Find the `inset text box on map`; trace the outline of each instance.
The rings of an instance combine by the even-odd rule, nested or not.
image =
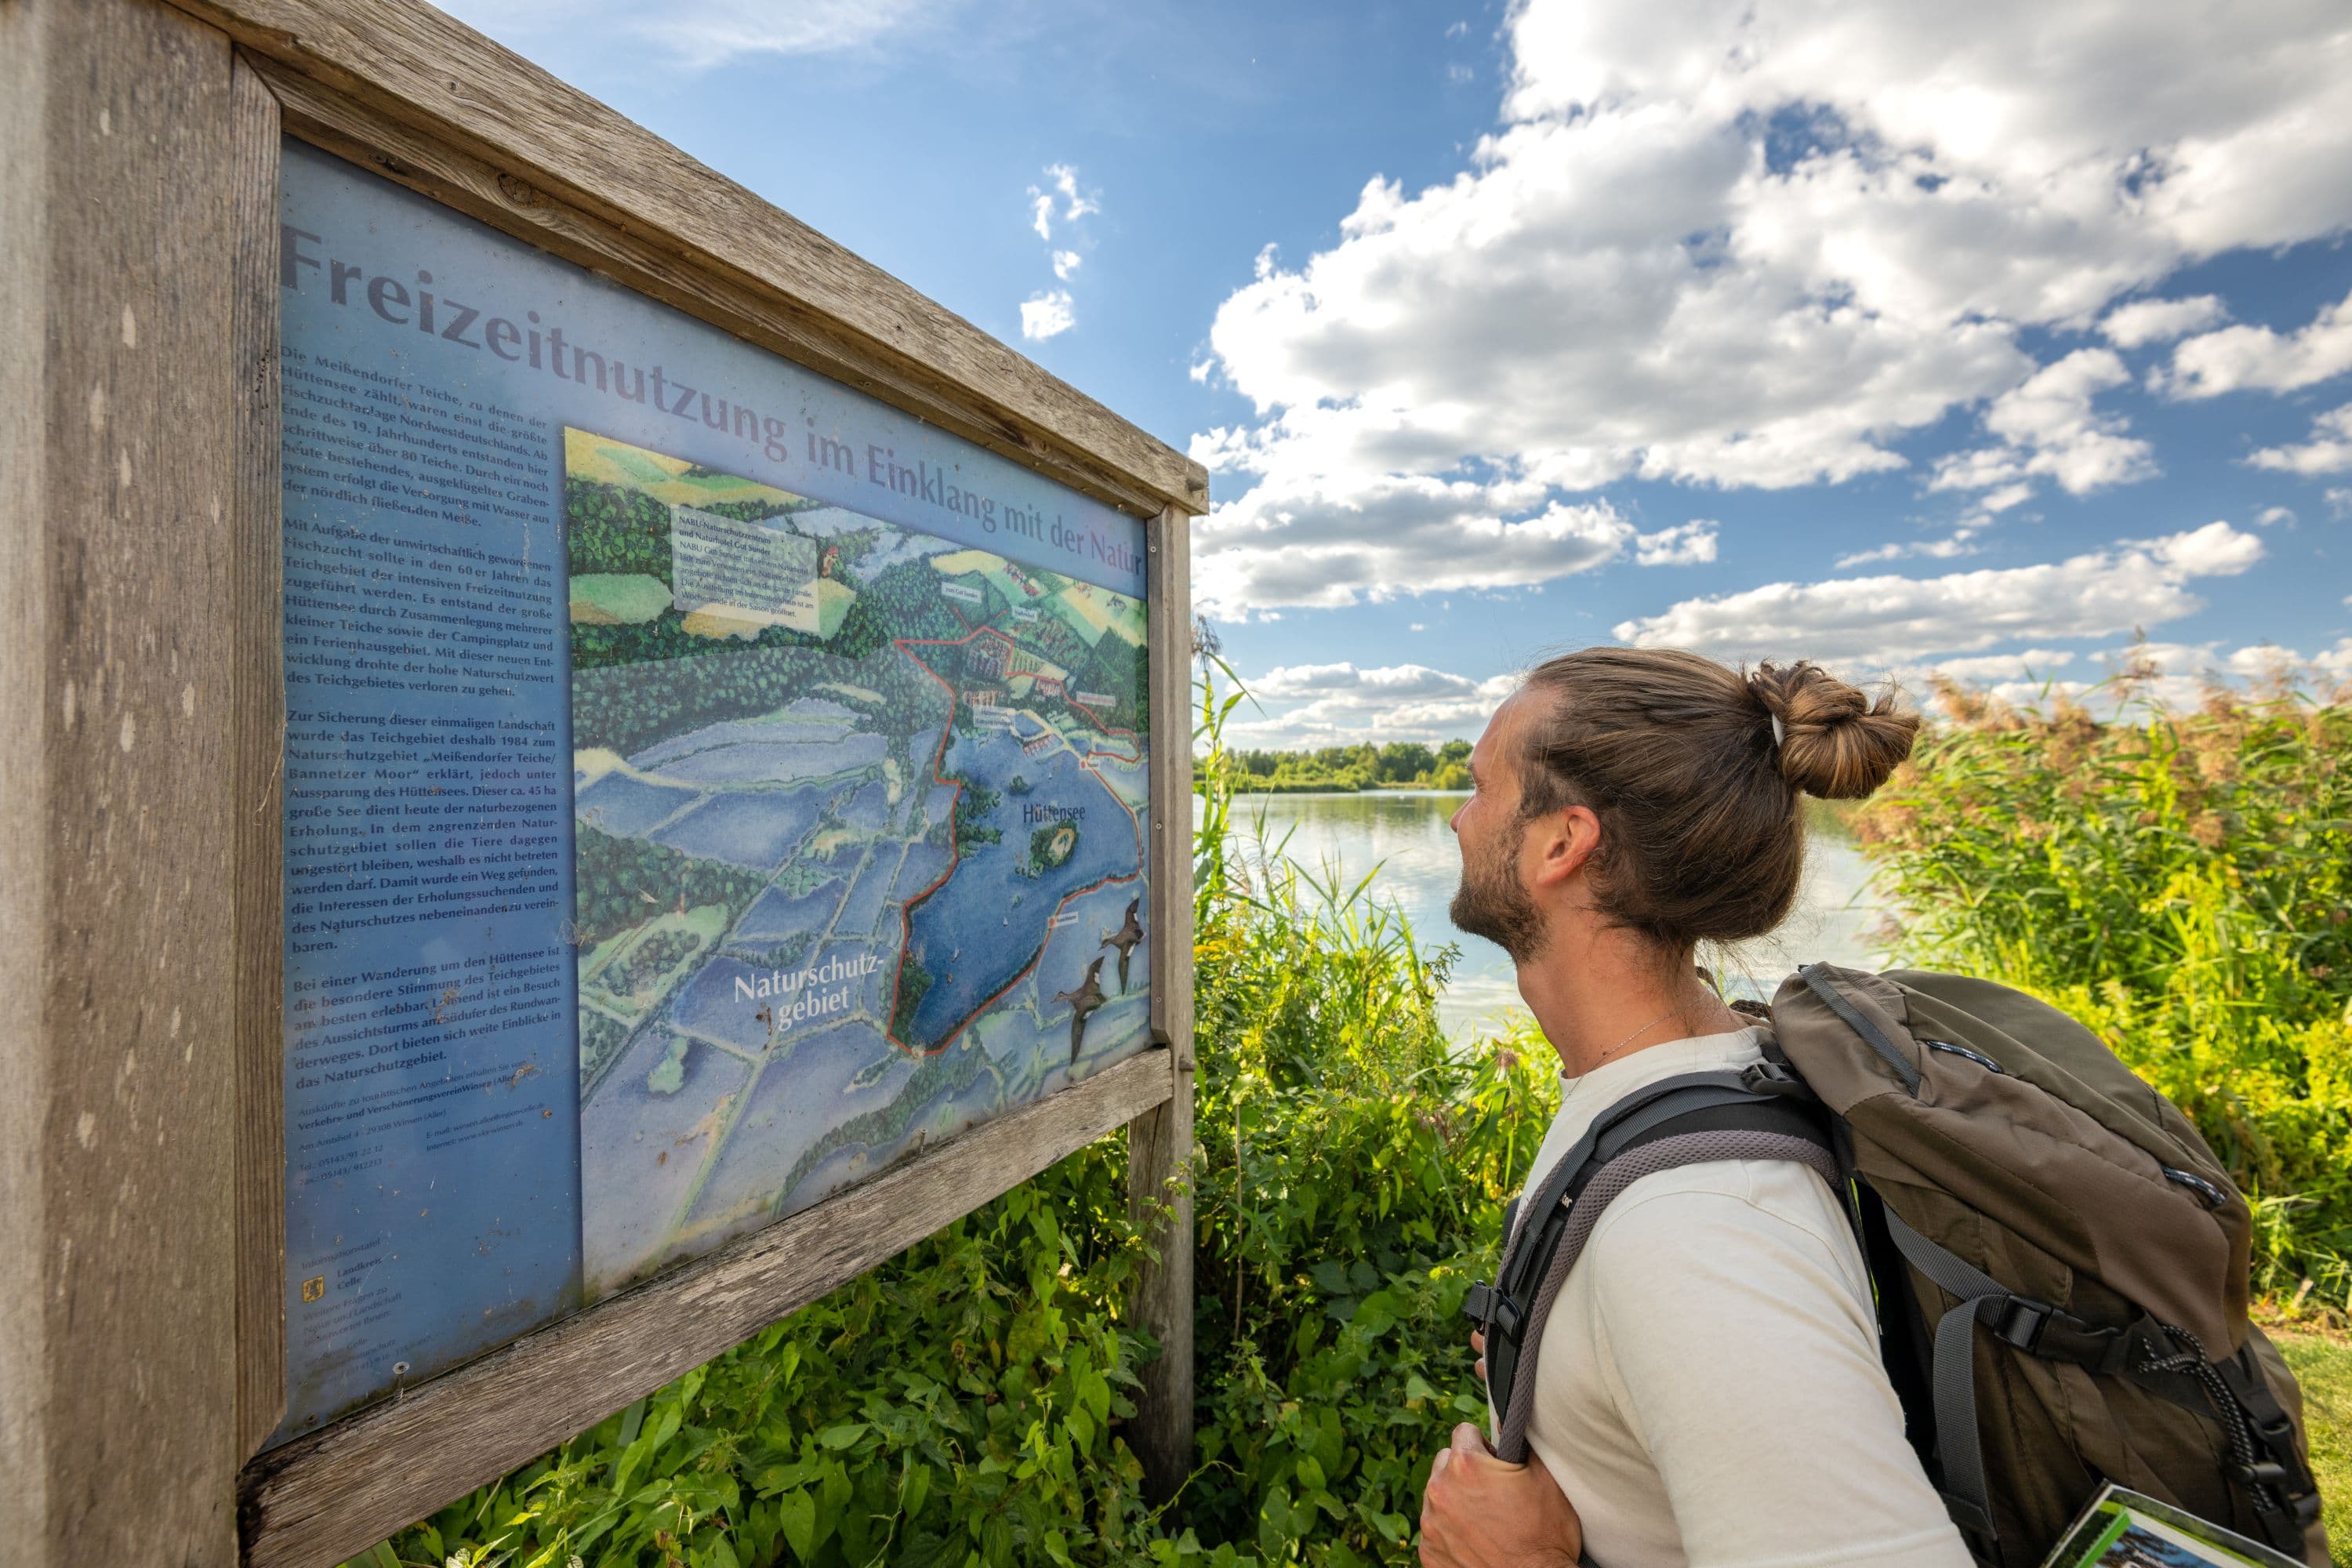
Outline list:
[[[814,540],[680,504],[674,506],[671,533],[674,597],[679,608],[709,620],[739,620],[751,626],[774,625],[814,634],[820,630],[816,545]]]

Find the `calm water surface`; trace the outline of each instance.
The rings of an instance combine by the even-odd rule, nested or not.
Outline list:
[[[1401,792],[1236,796],[1235,823],[1319,876],[1334,868],[1349,885],[1372,873],[1370,894],[1391,903],[1406,917],[1425,949],[1451,942],[1462,951],[1440,1009],[1449,1031],[1460,1037],[1494,1023],[1520,1004],[1509,962],[1498,947],[1454,929],[1445,911],[1459,879],[1460,858],[1446,820],[1466,796],[1458,793]],[[1748,994],[1767,996],[1797,963],[1820,960],[1864,968],[1884,967],[1885,960],[1873,935],[1881,913],[1866,865],[1850,839],[1816,830],[1809,839],[1806,872],[1796,910],[1776,932],[1746,946],[1726,978]]]

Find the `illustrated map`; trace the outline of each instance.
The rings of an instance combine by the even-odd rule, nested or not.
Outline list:
[[[576,428],[563,446],[571,637],[584,1284],[589,1300],[803,1207],[927,1144],[1086,1077],[1146,1044],[1150,947],[1147,911],[1145,607],[1139,599]]]

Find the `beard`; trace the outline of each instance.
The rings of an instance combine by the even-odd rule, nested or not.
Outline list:
[[[1477,854],[1465,854],[1460,884],[1449,905],[1448,917],[1460,931],[1495,942],[1517,964],[1526,964],[1540,953],[1546,935],[1543,913],[1518,879],[1517,864],[1526,826],[1519,822],[1506,837]]]

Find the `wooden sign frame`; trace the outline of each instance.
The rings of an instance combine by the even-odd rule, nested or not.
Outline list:
[[[1132,1203],[1169,1211],[1130,1313],[1163,1343],[1129,1436],[1162,1496],[1190,1468],[1192,1202],[1181,1171],[1192,1143],[1189,520],[1208,505],[1203,470],[921,296],[491,41],[412,0],[24,0],[0,12],[0,715],[16,742],[0,750],[0,988],[20,1013],[0,1050],[16,1087],[0,1106],[0,1535],[39,1564],[148,1561],[302,1568],[336,1562],[601,1419],[1108,1131],[1129,1128]],[[285,1407],[280,774],[283,736],[278,365],[278,163],[289,134],[1147,520],[1153,931],[1168,960],[1151,992],[1152,1049],[935,1147],[793,1216],[263,1455]]]

